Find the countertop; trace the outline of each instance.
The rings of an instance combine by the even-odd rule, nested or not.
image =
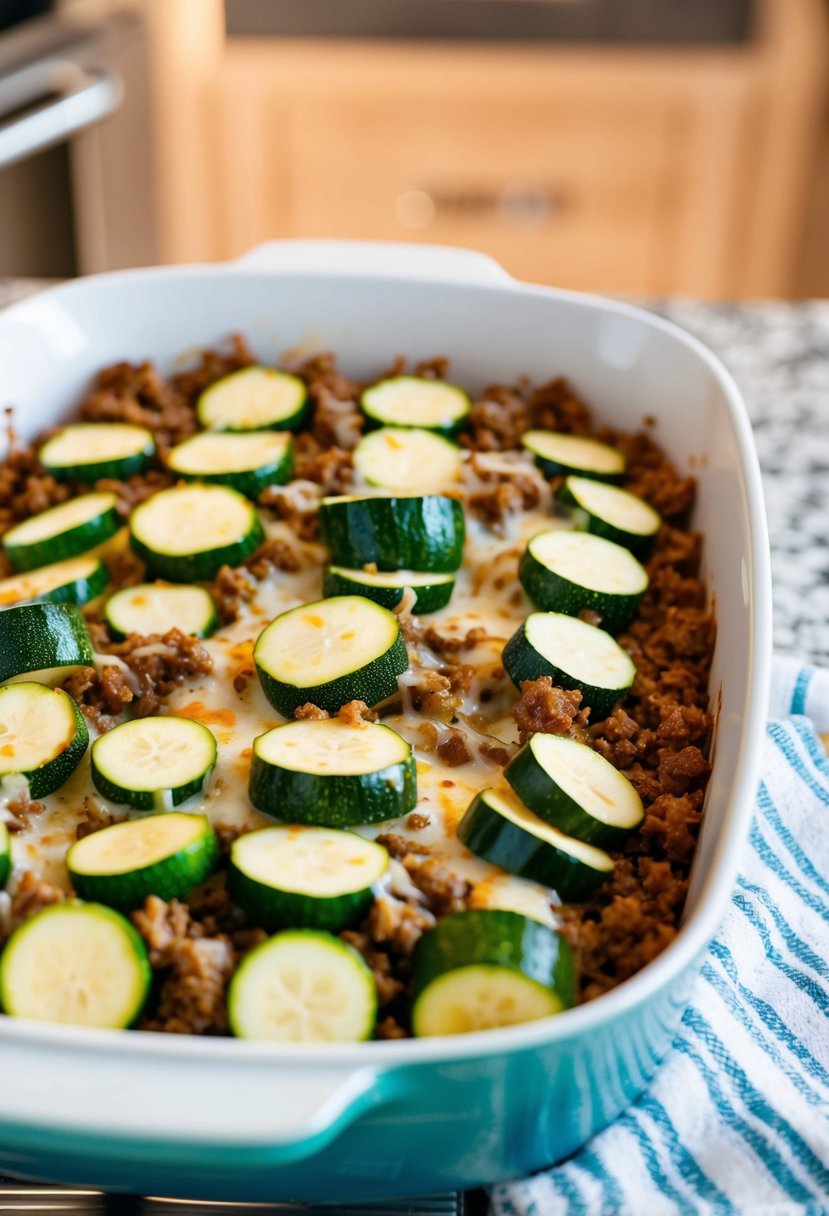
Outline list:
[[[767,302],[744,304],[705,304],[691,301],[661,300],[648,305],[696,335],[720,356],[737,381],[749,409],[762,470],[771,541],[774,603],[774,646],[778,652],[796,655],[816,663],[829,663],[829,301]],[[0,308],[46,285],[43,281],[0,279]]]

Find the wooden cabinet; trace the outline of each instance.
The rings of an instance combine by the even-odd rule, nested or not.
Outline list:
[[[467,245],[486,250],[519,277],[581,289],[645,294],[684,293],[705,296],[784,295],[790,292],[825,89],[825,16],[821,0],[764,0],[754,41],[736,48],[631,50],[575,47],[280,40],[215,40],[211,72],[201,71],[199,100],[175,138],[204,144],[203,167],[182,179],[170,226],[185,236],[169,245],[170,257],[230,257],[267,238],[290,236],[373,238]],[[194,250],[183,216],[188,206],[199,210],[200,249]]]

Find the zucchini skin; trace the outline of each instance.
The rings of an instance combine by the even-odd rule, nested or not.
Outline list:
[[[394,587],[381,587],[346,577],[342,572],[329,565],[324,571],[323,580],[323,593],[326,598],[341,595],[361,595],[388,609],[394,609],[403,598],[406,586]],[[454,581],[444,583],[439,583],[413,588],[417,596],[415,610],[419,616],[438,611],[449,603],[454,589]]]
[[[628,837],[639,825],[626,829],[603,823],[591,815],[548,774],[536,758],[529,740],[509,762],[504,770],[504,776],[520,800],[540,818],[568,836],[601,848],[620,848]]]
[[[24,572],[82,554],[102,544],[113,536],[121,528],[121,520],[114,505],[94,518],[54,536],[19,546],[5,538],[3,543],[6,554],[15,570],[19,572]]]
[[[647,585],[639,592],[628,594],[616,594],[583,587],[550,570],[535,558],[527,547],[522,554],[518,568],[519,580],[532,601],[541,609],[577,616],[585,610],[596,611],[601,616],[601,627],[614,634],[622,630],[632,621],[647,590]]]
[[[216,833],[211,828],[183,848],[159,861],[128,873],[106,874],[88,874],[73,869],[71,848],[67,854],[67,866],[74,889],[81,899],[97,902],[122,912],[130,912],[141,906],[149,895],[154,895],[166,901],[174,898],[181,899],[218,869],[221,861],[221,852]]]
[[[4,888],[10,875],[12,867],[9,834],[5,823],[0,823],[0,891]]]
[[[231,851],[227,874],[227,887],[232,899],[247,915],[249,923],[270,933],[286,928],[317,929],[335,933],[358,924],[365,916],[374,901],[374,895],[371,887],[358,891],[348,892],[329,897],[315,897],[292,891],[283,891],[251,878],[235,865]]]
[[[9,608],[0,612],[0,683],[32,671],[42,671],[59,667],[94,666],[94,655],[91,641],[84,617],[76,604],[39,602]]]
[[[532,681],[544,676],[549,676],[556,687],[582,691],[584,705],[591,708],[591,724],[607,717],[618,702],[624,698],[632,685],[617,689],[600,688],[580,680],[551,662],[536,650],[526,636],[526,619],[507,642],[502,653],[502,663],[511,680],[520,691],[522,681]]]
[[[143,449],[128,455],[95,462],[80,462],[72,465],[52,464],[44,454],[50,440],[41,448],[40,459],[45,469],[57,480],[76,480],[88,483],[92,483],[100,479],[123,479],[145,471],[154,459],[156,448],[151,434],[147,432],[147,441]],[[74,424],[81,428],[87,424]]]
[[[509,968],[555,992],[566,1009],[572,1007],[576,1000],[576,969],[572,949],[561,934],[540,923],[513,911],[493,909],[471,909],[446,916],[419,940],[413,955],[414,992],[418,995],[432,982],[447,973],[467,966],[484,965]]]
[[[610,874],[596,871],[544,840],[538,838],[493,811],[479,793],[470,805],[459,825],[457,834],[462,843],[479,857],[513,874],[530,879],[555,890],[562,901],[579,903],[587,899]]]
[[[394,694],[398,687],[398,676],[409,668],[408,654],[402,632],[399,633],[389,649],[379,656],[356,670],[336,679],[317,686],[301,687],[274,679],[258,662],[254,650],[254,659],[261,686],[269,702],[285,717],[290,719],[300,706],[310,702],[330,713],[335,713],[351,700],[359,699],[372,706]]]
[[[45,689],[44,685],[19,683],[7,686],[9,690],[30,687],[44,690],[47,694],[62,697],[71,709],[76,730],[74,735],[63,752],[39,767],[21,774],[27,778],[30,797],[36,800],[47,796],[62,786],[72,774],[82,760],[89,742],[89,736],[86,722],[76,704],[68,694],[60,689]],[[0,688],[0,719],[2,716],[2,698],[6,689]],[[0,776],[5,775],[0,761]]]
[[[358,569],[373,562],[379,570],[392,571],[403,569],[442,573],[454,573],[462,564],[465,529],[463,509],[457,500],[441,495],[426,495],[409,497],[378,497],[323,503],[319,509],[322,538],[331,551],[337,565]]]
[[[73,578],[51,589],[30,597],[22,597],[13,603],[6,603],[3,599],[3,584],[17,581],[16,575],[0,583],[0,606],[12,607],[25,604],[46,602],[51,603],[85,604],[96,598],[105,591],[109,583],[109,574],[102,561],[97,561],[89,576]]]
[[[171,582],[186,583],[212,580],[223,565],[237,566],[244,562],[264,540],[264,531],[259,514],[255,512],[251,528],[245,536],[228,545],[183,555],[169,555],[150,548],[130,532],[130,544],[134,552],[144,563],[152,576]]]
[[[257,755],[254,743],[249,786],[250,801],[257,809],[281,819],[302,824],[339,828],[384,821],[398,817],[414,809],[417,801],[417,775],[415,758],[411,753],[406,760],[367,774],[355,775],[323,775],[294,771],[268,763]]]
[[[649,534],[634,533],[615,526],[587,509],[572,492],[565,480],[556,492],[555,498],[565,506],[579,513],[585,524],[584,530],[626,548],[641,560],[649,558],[659,530]]]
[[[283,456],[268,462],[254,469],[241,471],[202,473],[189,472],[170,463],[170,470],[184,481],[225,485],[237,491],[252,501],[256,501],[266,488],[273,485],[281,485],[290,480],[293,469],[293,445],[291,444]]]

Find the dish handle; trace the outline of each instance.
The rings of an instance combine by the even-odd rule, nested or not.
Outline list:
[[[489,256],[472,249],[450,246],[374,241],[317,240],[294,239],[269,241],[257,246],[233,263],[245,269],[307,273],[346,273],[364,276],[403,276],[416,279],[440,280],[473,284],[506,284],[514,281],[505,269]]]

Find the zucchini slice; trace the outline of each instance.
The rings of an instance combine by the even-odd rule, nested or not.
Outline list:
[[[293,443],[289,433],[277,431],[251,431],[235,433],[203,433],[193,436],[172,449],[167,459],[168,467],[184,479],[228,485],[247,497],[255,500],[269,485],[282,484],[290,479],[293,463]]]
[[[292,825],[264,828],[239,837],[231,847],[227,882],[232,899],[249,915],[250,923],[270,931],[286,927],[303,927],[339,931],[357,923],[363,918],[374,899],[372,886],[380,881],[388,868],[389,856],[382,846],[353,833],[315,826]]]
[[[648,575],[644,568],[626,548],[591,534],[554,529],[536,534],[529,542],[519,562],[519,578],[530,598],[542,609],[577,616],[584,610],[592,610],[600,614],[602,627],[613,633],[620,631],[631,621],[648,586]]]
[[[489,788],[479,792],[467,810],[458,828],[457,837],[476,855],[509,872],[538,882],[555,890],[560,900],[578,902],[586,899],[599,884],[610,876],[614,867],[613,859],[599,848],[567,836],[535,815],[510,790]]]
[[[623,546],[641,558],[648,555],[661,525],[661,516],[641,498],[625,490],[582,477],[571,476],[566,478],[557,493],[557,498],[565,505],[576,508],[576,517],[583,520],[587,531]]]
[[[152,434],[144,428],[126,423],[80,423],[63,427],[40,448],[39,456],[42,464],[57,480],[72,479],[84,481],[95,481],[102,478],[124,478],[143,471],[149,464],[155,453],[155,444]]]
[[[361,439],[354,451],[354,464],[360,478],[367,484],[405,494],[420,494],[437,493],[454,487],[460,479],[461,467],[460,451],[457,445],[435,433],[417,428],[398,428],[386,427],[371,432]]]
[[[70,902],[51,905],[28,919],[12,935],[0,959],[0,1004],[9,1016],[85,1027],[119,1029],[135,1024],[148,996],[152,975],[144,942],[128,920],[112,909],[95,903]]]
[[[66,692],[37,683],[22,682],[4,685],[0,690],[0,778],[19,773],[27,779],[31,798],[39,799],[55,791],[71,776],[83,757],[89,741],[86,723],[74,701]]]
[[[608,633],[576,617],[556,612],[537,612],[529,615],[503,648],[503,666],[518,689],[523,681],[549,676],[558,687],[581,690],[586,705],[591,708],[591,723],[606,716],[631,687],[636,676],[636,668],[630,657]]]
[[[470,413],[471,403],[468,394],[460,387],[438,379],[401,375],[378,382],[363,391],[359,404],[367,418],[376,425],[398,427],[417,427],[451,436],[463,427]]]
[[[0,889],[4,888],[10,875],[12,867],[10,836],[6,824],[0,820]]]
[[[470,910],[447,916],[419,940],[413,958],[415,998],[412,1014],[412,1028],[417,1037],[466,1033],[522,1023],[558,1013],[575,1005],[576,994],[574,958],[568,942],[558,933],[538,922],[510,910]]]
[[[126,587],[111,596],[104,607],[104,617],[111,633],[117,640],[133,634],[143,635],[162,634],[175,626],[185,634],[202,638],[210,636],[220,624],[214,601],[205,589],[197,586],[156,583]]]
[[[157,716],[132,720],[118,725],[94,741],[91,751],[91,773],[93,782],[100,793],[114,802],[144,810],[168,811],[200,792],[216,761],[216,741],[209,729],[196,721],[172,716]]]
[[[85,619],[77,606],[70,604],[34,603],[0,610],[0,684],[20,679],[54,685],[66,679],[81,666],[94,666],[94,654]]]
[[[243,562],[264,539],[264,531],[255,506],[235,490],[225,486],[196,484],[175,487],[160,492],[140,505],[133,511],[129,522],[132,547],[154,576],[177,582],[206,581],[214,577],[222,565],[236,566]]]
[[[534,456],[537,465],[547,477],[575,474],[601,481],[618,483],[624,475],[626,463],[623,453],[614,447],[591,438],[545,430],[529,430],[522,435],[521,445]]]
[[[106,568],[101,560],[91,555],[84,555],[14,576],[0,581],[0,608],[35,601],[61,602],[75,604],[85,604],[104,592],[109,582],[109,576]]]
[[[562,832],[588,843],[617,848],[642,821],[644,810],[641,798],[627,777],[588,745],[568,738],[537,732],[509,762],[503,773],[516,794],[536,815]]]
[[[308,702],[334,713],[354,698],[373,706],[397,691],[397,679],[408,667],[408,657],[398,618],[391,612],[361,596],[339,596],[305,604],[281,614],[260,634],[255,645],[253,655],[260,682],[268,700],[284,716],[291,717],[298,707]]]
[[[249,794],[254,807],[286,821],[339,828],[394,819],[413,809],[417,800],[417,769],[410,744],[388,726],[369,723],[354,727],[338,719],[297,721],[276,727],[254,739]]]
[[[324,594],[329,597],[343,595],[361,595],[388,609],[396,607],[402,599],[406,588],[411,588],[416,594],[416,612],[421,615],[437,611],[449,604],[455,583],[455,575],[402,570],[389,572],[383,571],[373,572],[330,565],[324,570],[323,583]]]
[[[338,938],[324,932],[309,930],[295,930],[278,934],[250,951],[244,958],[231,979],[227,997],[230,1028],[237,1038],[309,1043],[353,1042],[369,1039],[373,1034],[377,1013],[377,994],[372,972],[357,951]]]
[[[207,430],[231,432],[273,429],[296,431],[302,427],[310,410],[306,384],[297,377],[279,370],[258,366],[253,366],[239,370],[219,380],[201,394],[197,403],[197,416],[202,426]]]
[[[101,492],[82,495],[33,516],[6,532],[3,538],[4,550],[16,571],[26,571],[87,552],[106,541],[117,532],[121,525],[114,495]]]
[[[379,570],[391,571],[405,569],[432,572],[454,572],[461,566],[465,534],[464,517],[461,505],[456,499],[438,495],[419,496],[368,497],[342,496],[323,498],[320,508],[320,522],[323,539],[330,549],[336,564],[357,569],[373,562]]]
[[[165,900],[184,897],[219,867],[220,851],[217,837],[206,816],[172,812],[148,816],[112,825],[81,839],[69,849],[66,858],[67,867],[75,890],[81,898],[101,903],[123,911],[130,911],[142,905],[150,894]]]

